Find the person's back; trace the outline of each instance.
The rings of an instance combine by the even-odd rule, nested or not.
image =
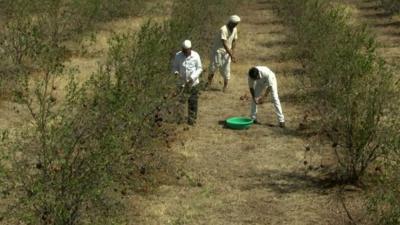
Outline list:
[[[263,86],[263,88],[271,86],[275,79],[276,81],[275,74],[272,70],[265,66],[255,66],[255,68],[259,71],[260,75],[260,79],[256,80],[255,80],[250,77],[248,78],[249,80],[249,85],[252,86],[255,84],[255,85],[259,85]]]
[[[249,78],[248,79],[250,92],[252,96],[253,100],[251,106],[251,118],[257,123],[259,123],[256,116],[257,112],[257,105],[261,103],[262,93],[267,87],[267,94],[270,90],[272,93],[272,98],[276,114],[278,118],[280,128],[281,127],[285,127],[285,119],[282,110],[278,94],[278,89],[277,82],[275,74],[272,70],[265,66],[257,66],[251,68],[248,73]]]
[[[260,72],[263,77],[266,77],[275,76],[275,73],[269,68],[265,66],[256,66],[256,67]]]

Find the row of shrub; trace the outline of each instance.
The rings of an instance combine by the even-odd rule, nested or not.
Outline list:
[[[278,11],[293,31],[289,38],[295,45],[288,54],[303,67],[305,73],[299,76],[305,96],[306,103],[310,106],[319,118],[319,129],[328,139],[337,158],[337,178],[344,183],[361,184],[372,172],[373,166],[380,175],[381,185],[389,181],[389,185],[378,186],[381,194],[377,197],[373,208],[380,213],[377,224],[397,224],[399,219],[399,206],[398,197],[400,193],[396,187],[399,182],[398,176],[399,122],[398,85],[392,71],[376,53],[377,44],[366,26],[350,24],[350,16],[345,8],[331,3],[325,0],[284,0],[280,2]]]
[[[37,64],[31,60],[33,60],[38,51],[42,51],[44,47],[43,43],[55,45],[59,45],[57,49],[59,56],[66,56],[67,49],[60,44],[66,41],[72,41],[79,42],[81,37],[92,31],[95,25],[100,22],[104,22],[121,17],[135,16],[139,15],[147,9],[148,2],[140,0],[126,0],[122,1],[98,0],[81,1],[71,0],[43,0],[39,1],[19,0],[16,1],[6,0],[0,2],[0,31],[0,90],[3,96],[7,94],[7,86],[15,84],[15,78],[21,73],[20,69],[28,70],[26,69],[34,70],[38,68],[31,68]]]
[[[308,92],[309,102],[321,115],[321,125],[330,138],[337,153],[344,180],[356,182],[366,173],[369,165],[382,155],[386,141],[387,121],[388,111],[391,107],[394,90],[392,74],[383,61],[376,53],[376,42],[366,27],[353,25],[348,23],[349,19],[345,9],[340,7],[333,7],[328,1],[320,0],[295,1],[287,0],[281,2],[283,9],[282,14],[294,30],[294,35],[290,37],[295,44],[291,56],[303,65],[305,72],[303,83]],[[295,14],[289,13],[289,9],[294,10]]]
[[[56,43],[77,38],[90,31],[96,23],[107,21],[122,17],[132,16],[136,16],[146,9],[146,1],[136,0],[113,1],[99,0],[80,1],[74,0],[43,0],[39,1],[19,0],[15,1],[7,0],[1,2],[1,8],[0,15],[2,19],[0,26],[1,31],[0,40],[2,55],[11,56],[10,61],[14,64],[29,63],[29,57],[36,49],[38,44],[32,44],[32,42],[51,42]]]
[[[1,9],[0,14],[5,21],[16,19],[16,15],[35,15],[39,16],[50,11],[54,13],[57,11],[57,13],[53,19],[62,19],[58,17],[64,17],[64,20],[74,21],[76,23],[69,26],[76,26],[84,24],[91,24],[94,22],[102,22],[122,17],[135,16],[143,12],[147,1],[135,0],[96,0],[80,1],[74,0],[70,1],[62,0],[43,0],[34,2],[25,0],[18,0],[14,1],[10,0],[5,0],[0,3]],[[152,0],[150,2],[156,2]]]
[[[38,10],[26,15],[21,22],[11,22],[6,26],[15,26],[15,33],[23,30],[25,35],[18,35],[17,47],[26,51],[25,59],[15,63],[13,71],[20,77],[14,92],[16,98],[31,114],[32,120],[26,127],[10,131],[1,132],[0,141],[0,172],[2,205],[7,205],[1,222],[13,224],[51,224],[64,225],[87,224],[124,224],[125,218],[120,200],[127,192],[120,189],[131,189],[136,183],[135,176],[146,173],[146,167],[141,166],[142,155],[152,155],[156,150],[160,151],[164,148],[160,143],[168,134],[168,130],[163,130],[162,126],[172,126],[177,117],[174,111],[178,94],[175,90],[176,78],[170,72],[171,60],[185,38],[190,38],[198,50],[204,53],[208,47],[208,37],[217,30],[235,6],[236,0],[205,1],[185,0],[174,0],[171,15],[165,22],[147,21],[137,33],[129,33],[114,36],[110,41],[110,49],[107,62],[100,66],[97,72],[84,84],[79,84],[72,73],[69,77],[66,96],[62,99],[57,99],[55,95],[55,82],[59,76],[68,76],[64,66],[66,55],[63,39],[58,36],[47,38],[42,37],[37,25],[47,21],[53,25],[52,31],[56,32],[63,28],[63,23],[56,22],[53,14]],[[59,12],[64,10],[64,5],[54,6],[54,11]],[[16,52],[10,51],[9,59],[17,59]],[[11,17],[11,21],[20,21],[20,18]],[[32,72],[40,79],[32,79]],[[36,17],[36,13],[43,14],[40,18]],[[32,70],[25,67],[36,68]]]
[[[400,1],[398,0],[380,0],[380,4],[382,5],[385,10],[393,14],[397,14],[400,13]]]

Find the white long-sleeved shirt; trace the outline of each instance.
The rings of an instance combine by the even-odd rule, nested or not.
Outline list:
[[[260,73],[261,77],[259,80],[255,80],[249,77],[248,79],[248,83],[250,88],[255,88],[256,85],[259,85],[263,87],[269,87],[272,85],[273,85],[275,79],[276,79],[275,75],[268,67],[262,66],[258,66],[256,67]]]
[[[177,73],[179,74],[181,79],[182,85],[184,85],[191,80],[193,81],[192,87],[193,87],[199,84],[199,77],[203,70],[201,61],[200,57],[198,53],[192,50],[190,56],[186,57],[182,51],[178,52],[175,56],[174,62],[173,65],[173,73]]]

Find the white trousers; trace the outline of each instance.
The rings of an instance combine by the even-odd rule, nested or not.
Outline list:
[[[211,74],[215,74],[215,73],[218,69],[220,73],[224,79],[225,80],[229,80],[231,75],[230,72],[231,62],[231,58],[228,53],[221,51],[218,50],[213,53],[211,57],[210,67],[209,70]]]
[[[276,114],[279,122],[285,122],[285,120],[282,109],[280,101],[278,94],[278,89],[277,85],[276,78],[272,78],[271,81],[272,81],[270,85],[272,99],[275,111]],[[258,82],[260,83],[256,83],[255,90],[255,97],[259,97],[265,89],[265,84]],[[251,117],[252,119],[256,119],[257,111],[257,103],[256,105],[254,101],[252,101],[251,106]]]

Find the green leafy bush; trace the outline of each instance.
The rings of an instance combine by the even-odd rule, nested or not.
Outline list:
[[[7,30],[2,39],[3,46],[14,69],[10,70],[1,68],[8,76],[13,70],[19,79],[14,91],[15,99],[29,111],[32,121],[25,127],[2,133],[0,145],[0,169],[1,193],[4,198],[0,208],[7,216],[0,219],[7,223],[68,225],[89,224],[122,224],[125,218],[121,215],[123,204],[118,200],[127,193],[121,190],[129,189],[137,182],[134,175],[142,156],[163,148],[157,139],[165,139],[169,132],[161,131],[160,127],[176,120],[176,114],[170,110],[176,108],[175,77],[170,72],[171,61],[175,52],[179,50],[181,41],[191,37],[194,43],[198,43],[200,51],[206,51],[204,37],[215,31],[205,29],[222,18],[218,10],[221,6],[232,6],[230,0],[216,2],[209,0],[203,2],[183,0],[175,0],[171,18],[162,23],[146,22],[137,33],[132,33],[117,35],[110,40],[110,49],[107,62],[101,65],[96,73],[84,84],[80,84],[71,75],[65,97],[57,99],[54,84],[58,77],[67,73],[63,65],[67,55],[63,42],[69,38],[70,32],[63,32],[68,23],[64,23],[64,18],[56,16],[66,5],[52,5],[64,1],[48,1],[51,6],[47,12],[37,11],[32,5],[23,12],[24,16],[10,19],[7,23]],[[204,6],[202,10],[216,14],[215,20],[201,21],[205,17],[196,6]],[[31,15],[38,12],[42,15],[37,18]],[[31,79],[33,71],[38,79]],[[80,10],[87,11],[84,6]],[[7,209],[1,208],[5,204]]]
[[[3,96],[7,94],[8,86],[13,86],[21,73],[38,69],[34,58],[37,51],[43,51],[42,48],[49,44],[58,46],[58,50],[67,51],[64,41],[74,41],[79,42],[80,38],[92,30],[94,25],[100,22],[109,21],[116,18],[137,15],[146,9],[146,1],[138,0],[115,1],[97,0],[82,1],[74,0],[43,0],[39,1],[19,0],[14,1],[1,1],[0,19],[2,18],[0,25],[0,57],[1,61],[0,70],[0,90]],[[63,57],[67,56],[64,51]]]
[[[370,196],[370,202],[369,209],[371,213],[370,217],[374,224],[385,225],[394,225],[399,224],[400,220],[400,192],[398,187],[400,186],[399,167],[400,163],[398,154],[399,144],[399,140],[397,136],[396,138],[395,146],[391,147],[396,147],[393,153],[390,158],[388,156],[385,160],[384,166],[380,168],[377,168],[378,175],[375,180],[376,180],[377,184]]]
[[[286,0],[281,3],[280,11],[295,32],[290,38],[296,44],[290,54],[295,60],[302,64],[305,70],[305,75],[301,78],[307,91],[308,101],[313,109],[320,114],[321,129],[330,139],[338,159],[338,173],[342,181],[346,182],[357,183],[367,171],[368,167],[379,157],[384,153],[386,129],[388,125],[385,121],[387,110],[390,104],[393,90],[393,78],[382,59],[377,56],[375,42],[365,27],[359,27],[348,23],[348,16],[345,9],[332,6],[329,1],[319,0],[296,1],[292,0]]]
[[[384,148],[385,156],[380,158],[380,165],[376,166],[374,175],[372,179],[375,182],[369,195],[369,200],[370,220],[379,225],[392,225],[399,224],[400,220],[400,191],[399,187],[400,183],[400,153],[400,137],[399,132],[400,128],[399,119],[399,112],[398,105],[400,104],[398,96],[399,96],[398,87],[395,92],[393,92],[392,104],[385,121],[391,125],[386,127],[386,139]]]

